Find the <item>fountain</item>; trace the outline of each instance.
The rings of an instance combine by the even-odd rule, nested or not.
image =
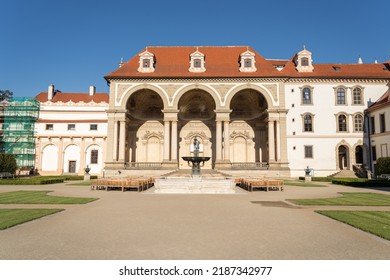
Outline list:
[[[195,136],[193,143],[193,151],[190,151],[195,155],[188,157],[182,157],[183,160],[187,161],[189,166],[192,167],[192,176],[199,176],[201,175],[200,170],[200,168],[204,166],[204,162],[208,161],[211,158],[209,157],[199,157],[200,147],[200,143]]]
[[[234,194],[235,181],[231,178],[216,172],[212,175],[208,174],[202,176],[200,170],[204,165],[204,163],[210,160],[210,157],[202,157],[198,154],[203,152],[199,140],[195,137],[190,149],[190,151],[194,156],[186,156],[181,158],[186,161],[192,169],[191,175],[179,173],[168,175],[170,176],[157,178],[155,184],[156,189],[154,193],[170,193],[215,194]]]

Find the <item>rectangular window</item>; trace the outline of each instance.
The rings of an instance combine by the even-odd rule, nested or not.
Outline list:
[[[375,134],[375,117],[371,117],[370,120],[370,130],[371,134]]]
[[[388,157],[388,151],[387,144],[382,144],[381,147],[381,157]]]
[[[384,133],[386,131],[385,118],[385,114],[380,114],[380,133]]]
[[[143,68],[149,68],[150,66],[150,60],[148,59],[143,59]]]
[[[98,129],[98,125],[96,124],[90,124],[90,130],[93,131],[97,131]]]
[[[90,160],[91,164],[97,164],[98,162],[98,150],[91,150],[91,158]]]
[[[194,59],[194,68],[201,68],[201,59]]]
[[[53,130],[53,126],[54,128],[53,124],[46,124],[46,130]]]
[[[73,131],[75,130],[75,124],[68,124],[68,130]]]
[[[251,59],[244,59],[244,67],[249,68],[253,67],[252,66],[252,62]]]
[[[372,160],[375,161],[377,160],[376,146],[372,146],[371,148],[372,156]]]
[[[304,146],[304,157],[307,158],[313,158],[313,146]]]
[[[304,57],[305,58],[301,58],[301,62],[302,66],[309,66],[309,62],[308,58]]]

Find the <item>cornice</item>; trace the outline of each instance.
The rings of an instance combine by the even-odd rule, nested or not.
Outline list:
[[[245,78],[247,77],[241,78],[236,78],[116,78],[110,79],[111,82],[115,82],[122,83],[120,82],[135,83],[246,83],[250,82],[254,83],[271,82],[285,82],[289,79],[285,78],[277,78],[279,77],[271,78]]]
[[[286,83],[388,83],[390,79],[382,78],[331,78],[289,78],[291,79],[287,79]]]

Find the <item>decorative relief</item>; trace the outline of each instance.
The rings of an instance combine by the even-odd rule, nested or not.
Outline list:
[[[163,132],[159,131],[158,132],[154,131],[150,132],[152,131],[146,130],[144,135],[142,136],[142,140],[146,140],[152,137],[156,137],[160,140],[163,140],[164,137]]]
[[[228,93],[230,89],[234,87],[234,84],[229,85],[223,84],[219,84],[221,85],[211,85],[211,87],[215,89],[221,97],[222,104],[225,100],[225,97],[227,93]]]
[[[277,85],[275,84],[268,84],[263,86],[271,93],[273,97],[276,102],[278,101],[278,96]]]
[[[230,134],[230,138],[233,139],[237,137],[242,137],[246,139],[246,140],[251,139],[252,139],[251,134],[249,131],[234,131]]]
[[[168,95],[170,103],[173,99],[173,97],[177,90],[182,87],[182,84],[159,84],[159,86],[163,88]]]

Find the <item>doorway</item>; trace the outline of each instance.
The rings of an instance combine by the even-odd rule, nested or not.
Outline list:
[[[68,168],[68,172],[71,173],[76,173],[76,161],[69,161]]]

